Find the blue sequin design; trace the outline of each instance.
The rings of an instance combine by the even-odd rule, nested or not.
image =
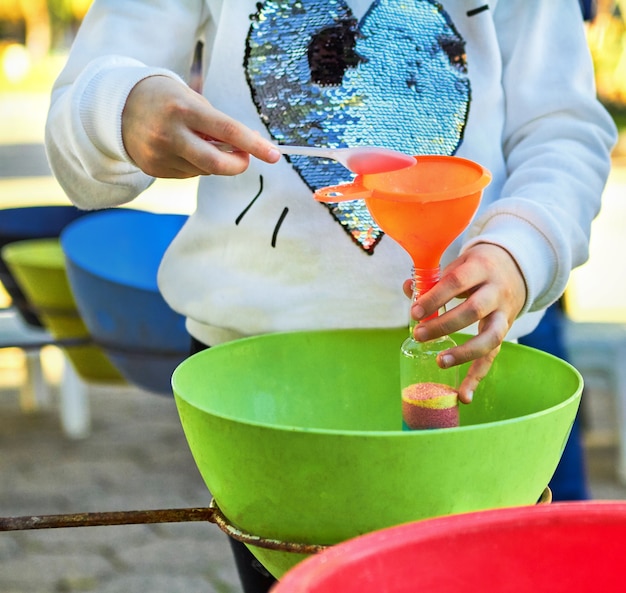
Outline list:
[[[470,104],[470,86],[466,66],[464,42],[441,5],[432,0],[375,0],[361,21],[357,22],[345,0],[265,0],[251,17],[252,22],[247,41],[245,69],[252,96],[261,118],[274,140],[279,143],[338,147],[364,145],[381,145],[411,154],[454,154],[462,140]],[[370,255],[383,235],[361,200],[325,205],[358,245]],[[311,190],[352,180],[350,172],[336,162],[316,158],[293,156],[289,161]]]

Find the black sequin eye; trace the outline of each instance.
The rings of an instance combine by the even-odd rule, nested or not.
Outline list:
[[[443,51],[448,57],[450,64],[461,72],[465,73],[467,72],[465,47],[463,40],[458,37],[450,36],[439,36],[438,41],[440,46]]]
[[[332,26],[323,29],[313,36],[308,47],[308,59],[312,81],[321,86],[329,86],[340,85],[347,69],[356,67],[363,60],[355,51],[357,31],[357,22],[353,19],[338,22]]]

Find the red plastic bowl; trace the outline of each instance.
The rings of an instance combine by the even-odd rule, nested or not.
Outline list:
[[[568,593],[626,591],[626,502],[572,502],[478,512],[425,520],[379,531],[344,542],[306,560],[289,571],[271,593]]]

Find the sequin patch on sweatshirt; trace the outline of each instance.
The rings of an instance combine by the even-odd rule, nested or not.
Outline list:
[[[381,145],[411,154],[454,154],[461,143],[469,109],[470,87],[466,66],[465,43],[441,5],[432,0],[375,0],[359,23],[345,0],[267,0],[257,3],[257,12],[252,15],[246,50],[245,69],[253,99],[261,119],[276,143],[339,147],[365,145]],[[371,255],[383,234],[371,218],[363,202],[356,201],[324,205],[361,248]],[[335,161],[293,155],[288,159],[310,190],[350,181],[353,175]]]

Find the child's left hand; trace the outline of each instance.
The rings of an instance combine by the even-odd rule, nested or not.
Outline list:
[[[507,333],[524,306],[526,299],[525,283],[517,264],[506,250],[493,244],[482,243],[474,246],[461,255],[443,270],[441,280],[429,291],[418,298],[411,310],[412,317],[419,321],[415,329],[415,338],[419,341],[425,341],[463,330],[478,321],[478,334],[463,344],[439,354],[438,363],[443,368],[474,361],[460,387],[459,392],[460,402],[470,403],[477,385],[487,374]],[[440,316],[421,322],[456,298],[461,298],[465,301]],[[404,293],[411,297],[411,280],[404,282]]]

